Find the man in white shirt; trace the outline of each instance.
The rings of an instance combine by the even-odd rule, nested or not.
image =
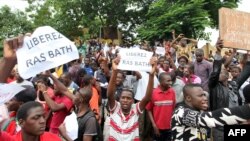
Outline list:
[[[141,79],[138,80],[137,91],[136,89],[135,99],[139,101],[143,99],[142,98],[145,96],[148,80],[149,82],[149,77],[147,72],[139,72],[141,76]],[[156,88],[159,84],[159,82],[156,76],[154,76],[154,88]]]

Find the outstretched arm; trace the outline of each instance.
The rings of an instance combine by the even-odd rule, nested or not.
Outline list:
[[[177,68],[174,61],[173,60],[171,54],[167,53],[165,55],[170,64],[170,65],[175,72],[177,69]]]
[[[216,44],[216,46],[217,50],[215,55],[214,58],[215,59],[213,65],[213,70],[211,74],[210,73],[209,84],[208,82],[209,89],[211,89],[215,87],[218,83],[219,81],[219,77],[221,70],[222,64],[222,60],[221,51],[223,47],[223,42],[222,40],[218,40]]]
[[[146,94],[140,102],[139,105],[139,107],[141,111],[144,110],[148,102],[150,101],[153,89],[154,81],[154,77],[157,65],[157,59],[158,58],[154,57],[152,58],[151,58],[150,62],[152,66],[152,69],[150,73],[149,74],[149,79],[147,87]]]
[[[113,109],[115,105],[115,97],[116,83],[116,79],[118,71],[117,67],[119,63],[119,58],[117,58],[113,60],[112,63],[112,73],[109,83],[107,90],[107,94],[109,107],[111,109]]]
[[[53,81],[53,82],[57,87],[58,90],[63,94],[69,98],[73,101],[74,101],[75,97],[68,89],[64,84],[59,81],[56,77],[49,72],[46,72]]]
[[[197,45],[198,41],[194,39],[189,38],[186,40],[189,40],[194,46]]]
[[[175,45],[174,45],[177,41],[178,40],[179,40],[184,37],[184,34],[180,34],[180,36],[179,34],[177,38],[173,38],[175,39],[171,42],[170,46],[177,50],[177,46]]]
[[[232,54],[228,57],[226,59],[224,65],[225,68],[228,68],[233,59],[237,52],[236,53],[236,49],[233,49],[233,50]]]

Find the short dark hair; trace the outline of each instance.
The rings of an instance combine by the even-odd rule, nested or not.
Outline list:
[[[91,88],[80,88],[78,91],[81,97],[82,97],[85,104],[88,104],[92,97],[92,92]]]
[[[172,78],[171,75],[169,73],[163,72],[161,74],[160,72],[159,78],[159,82],[161,82],[162,81],[164,76],[170,76],[172,80]]]
[[[183,88],[183,93],[184,97],[188,95],[188,90],[196,87],[202,88],[203,87],[199,84],[195,84],[189,83],[191,84],[186,84]]]
[[[43,107],[42,104],[38,103],[40,102],[31,101],[29,102],[27,102],[21,105],[17,112],[17,120],[24,119],[22,120],[26,120],[26,119],[28,116],[29,110],[37,107]]]
[[[47,86],[51,86],[51,84],[49,78],[43,75],[39,75],[41,76],[38,76],[36,83],[42,83],[46,85]]]
[[[126,76],[125,74],[124,71],[118,71],[117,75],[118,74],[122,74],[122,76],[125,80]]]
[[[193,74],[194,72],[194,64],[190,63],[189,62],[186,66],[185,64],[185,67],[188,67],[190,71],[192,71]]]
[[[240,67],[238,66],[233,66],[232,69],[238,69],[239,73],[240,72],[242,71]]]
[[[25,88],[24,90],[15,95],[15,97],[17,100],[18,101],[25,103],[30,101],[34,101],[35,100],[37,96],[35,88],[31,86],[25,85],[23,86],[21,86]]]
[[[125,86],[127,87],[123,87],[121,93],[122,94],[123,91],[130,92],[130,94],[131,92],[133,99],[135,95],[133,89],[134,88],[132,88]],[[120,95],[120,96],[121,96],[122,95]]]
[[[86,70],[84,68],[80,68],[77,72],[77,77],[81,77],[87,74]]]
[[[87,54],[84,59],[88,58],[89,60],[91,57],[91,55]]]
[[[66,77],[66,78],[71,80],[72,78],[72,74],[69,73],[69,72],[65,72],[59,77]]]
[[[165,60],[165,57],[164,56],[160,56],[158,60],[163,59]]]
[[[91,83],[92,78],[93,80],[93,76],[87,74],[87,75],[84,76],[82,80],[83,85],[86,86],[90,85]]]
[[[195,52],[195,54],[199,54],[197,53],[204,55],[204,50],[202,49],[196,49]]]

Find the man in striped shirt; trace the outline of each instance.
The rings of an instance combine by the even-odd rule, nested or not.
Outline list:
[[[112,67],[113,70],[111,78],[109,84],[107,92],[109,108],[110,112],[110,125],[108,139],[110,141],[139,141],[139,121],[138,123],[139,116],[145,108],[147,104],[150,100],[153,88],[153,81],[155,70],[157,66],[157,60],[156,58],[152,58],[150,62],[152,66],[152,70],[149,74],[149,80],[147,89],[146,94],[143,99],[139,102],[135,104],[134,103],[134,94],[132,90],[128,88],[124,88],[121,93],[119,100],[119,102],[115,100],[115,95],[114,97],[116,86],[115,84],[118,71],[117,66],[119,62],[119,58],[115,58],[117,59],[113,60]]]

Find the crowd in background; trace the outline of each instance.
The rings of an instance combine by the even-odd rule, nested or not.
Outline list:
[[[80,42],[79,49],[80,58],[58,67],[39,74],[26,80],[19,75],[16,62],[8,58],[6,48],[10,47],[9,41],[4,42],[5,55],[0,64],[0,70],[1,82],[20,85],[26,89],[20,92],[5,104],[9,112],[9,119],[1,123],[2,128],[0,137],[7,139],[11,135],[20,140],[36,140],[39,135],[41,140],[59,140],[74,141],[106,140],[113,141],[150,140],[161,141],[184,140],[205,141],[210,139],[216,141],[223,141],[223,124],[239,124],[246,123],[250,116],[249,100],[247,95],[250,90],[249,80],[250,72],[250,54],[239,54],[236,49],[231,49],[223,55],[221,51],[223,47],[223,41],[218,40],[215,53],[210,53],[208,58],[204,58],[204,50],[197,47],[197,40],[187,38],[182,33],[177,37],[172,39],[159,42],[154,46],[150,46],[147,42],[133,45],[122,45],[102,43],[95,39],[87,41],[86,43]],[[152,72],[118,70],[119,59],[119,52],[122,48],[138,48],[154,53],[150,63],[152,67]],[[158,46],[165,47],[165,55],[160,55],[154,52]],[[235,121],[229,119],[231,115],[235,115]],[[223,115],[228,115],[223,120]],[[41,112],[35,116],[32,114]],[[35,124],[36,120],[40,123]]]

